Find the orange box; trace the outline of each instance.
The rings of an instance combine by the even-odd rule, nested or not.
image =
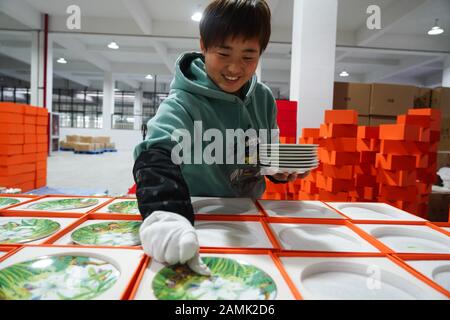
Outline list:
[[[360,154],[360,163],[370,163],[375,164],[375,160],[377,152],[367,151],[361,151]]]
[[[416,185],[417,175],[416,171],[398,170],[400,171],[391,171],[381,169],[377,171],[377,182],[387,185],[394,186],[407,186]]]
[[[358,127],[357,125],[349,124],[336,124],[330,123],[332,124],[322,124],[320,127],[320,137],[327,138],[331,138],[352,137],[356,137],[357,133],[357,129]]]
[[[320,136],[320,129],[318,128],[303,128],[302,131],[302,138],[319,138]]]
[[[381,154],[376,154],[376,159],[375,164],[376,168],[381,168],[387,170],[414,170],[416,167],[416,160],[415,156],[394,155],[390,154]]]
[[[438,156],[436,152],[431,152],[427,154],[428,156],[428,164],[431,165],[437,164],[437,162]]]
[[[36,144],[37,142],[37,138],[35,134],[26,134],[25,136],[24,143],[27,144]]]
[[[420,182],[417,182],[417,185],[419,194],[430,194],[432,191],[432,184],[428,184]]]
[[[359,163],[359,153],[357,152],[343,152],[329,151],[321,149],[319,152],[320,162],[321,160],[324,164],[339,165],[354,165]]]
[[[23,152],[23,146],[21,145],[8,145],[0,144],[0,155],[15,155],[22,154]]]
[[[441,132],[439,131],[430,131],[430,137],[429,139],[430,143],[436,143],[440,141],[441,139]]]
[[[40,161],[36,162],[36,170],[46,170],[47,168],[47,161]]]
[[[408,115],[423,115],[430,116],[432,121],[436,121],[440,122],[441,121],[441,117],[442,115],[441,110],[437,109],[427,108],[421,108],[419,109],[409,109],[408,111]]]
[[[379,193],[379,197],[385,200],[400,201],[417,202],[418,198],[418,189],[416,185],[399,187],[397,186],[392,186],[380,185]]]
[[[372,201],[377,198],[378,194],[378,192],[377,188],[373,187],[365,186],[361,186],[363,187],[356,187],[355,190],[351,191],[350,194],[352,198],[360,199],[366,201]]]
[[[26,124],[22,127],[24,128],[24,133],[27,134],[35,135],[36,131],[36,126],[34,125]]]
[[[306,192],[300,191],[298,194],[298,200],[308,201],[312,201],[320,199],[318,194],[310,194]]]
[[[359,137],[356,141],[356,145],[357,151],[367,151],[378,152],[380,149],[380,140],[376,139],[359,139]]]
[[[23,152],[24,154],[35,153],[37,152],[37,144],[27,144],[23,146]]]
[[[24,114],[28,115],[37,116],[37,108],[29,105],[25,105],[23,106],[24,110]]]
[[[427,169],[417,169],[417,180],[418,180],[424,183],[435,183],[436,177],[436,170],[432,171],[431,171]]]
[[[40,143],[47,143],[48,139],[48,136],[46,135],[37,135],[37,141],[38,145]]]
[[[48,126],[39,126],[39,125],[35,127],[35,133],[39,135],[48,134]]]
[[[357,125],[358,123],[358,113],[354,110],[326,110],[325,113],[325,123],[330,124],[346,124]]]
[[[358,187],[365,187],[365,186],[369,187],[373,187],[377,185],[376,176],[368,175],[355,175],[355,186]]]
[[[431,117],[426,115],[413,115],[409,114],[407,115],[401,115],[397,116],[397,124],[413,125],[421,127],[430,128],[431,124]]]
[[[357,132],[357,138],[364,139],[378,139],[379,137],[379,127],[375,126],[359,126]]]
[[[37,150],[38,154],[40,152],[48,152],[48,147],[47,143],[41,143],[37,144]]]
[[[0,156],[0,164],[6,166],[21,164],[26,163],[34,163],[36,159],[36,158],[35,154],[24,155],[20,155],[4,156]]]
[[[354,174],[354,166],[350,165],[342,166],[337,166],[325,164],[323,166],[323,174],[324,176],[338,179],[352,179]]]
[[[356,152],[356,138],[329,138],[327,139],[322,139],[319,144],[320,146],[321,147],[329,151],[350,152]]]
[[[6,124],[23,124],[24,122],[24,116],[23,114],[15,113],[0,113],[0,123],[1,125]]]
[[[0,126],[0,135],[9,134],[23,134],[24,132],[24,128],[22,125],[12,124],[3,124],[1,125]]]
[[[35,182],[33,181],[29,181],[14,185],[10,186],[12,187],[15,188],[19,188],[23,191],[21,192],[27,192],[33,190],[35,187]]]
[[[430,128],[420,128],[419,139],[420,142],[429,142],[430,140]]]
[[[301,180],[301,191],[310,194],[318,194],[318,190],[319,191],[315,183],[308,181]]]
[[[47,177],[47,171],[45,168],[44,170],[40,170],[36,171],[36,180],[40,180],[48,178]]]
[[[317,180],[317,184],[316,182],[317,187],[326,191],[334,193],[341,192],[347,192],[350,190],[354,189],[354,181],[352,178],[351,180],[337,179],[321,176],[323,175],[318,175]]]
[[[25,115],[24,118],[24,124],[35,125],[36,125],[37,119],[37,117],[33,115]]]
[[[350,200],[350,197],[347,192],[344,192],[334,193],[323,190],[319,190],[319,200],[324,201],[333,201],[344,202]]]
[[[380,146],[380,153],[386,154],[407,155],[412,155],[423,154],[428,152],[431,144],[424,142],[401,141],[395,140],[382,140]]]
[[[429,166],[429,159],[427,154],[424,154],[420,155],[415,155],[416,159],[416,168],[428,168]]]
[[[1,102],[0,105],[0,114],[8,113],[6,114],[12,113],[23,114],[24,112],[24,110],[23,105],[18,104],[10,102]],[[2,116],[3,115],[0,115],[0,119]]]
[[[20,145],[24,144],[24,135],[11,135],[0,134],[0,144],[9,145]]]
[[[46,108],[40,107],[33,107],[36,108],[36,113],[38,117],[48,117],[48,110]]]
[[[48,153],[46,152],[40,152],[42,153],[37,153],[36,156],[36,160],[37,162],[42,161],[46,161],[48,157]]]
[[[36,189],[44,187],[47,185],[47,180],[45,179],[37,179],[35,185],[35,187]]]
[[[319,144],[320,139],[318,138],[305,138],[301,137],[299,140],[299,144]]]
[[[48,120],[48,116],[38,116],[36,119],[36,125],[41,126],[43,126],[48,125],[49,121]]]
[[[361,164],[354,166],[354,170],[355,174],[362,175],[371,175],[376,176],[379,170],[375,168],[375,165],[370,163],[361,163]]]
[[[420,137],[420,128],[419,126],[399,124],[389,124],[385,125],[380,125],[380,139],[391,140],[417,141],[419,141]]]
[[[36,168],[36,166],[33,162],[32,164],[25,164],[11,165],[6,167],[0,166],[0,176],[14,176],[26,173],[35,172]]]
[[[8,176],[6,177],[0,176],[0,185],[7,187],[9,187],[13,186],[17,184],[24,183],[31,181],[34,181],[35,177],[35,173],[31,173],[27,173],[13,176]]]

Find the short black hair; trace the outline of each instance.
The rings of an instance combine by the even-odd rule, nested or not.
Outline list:
[[[213,46],[223,44],[229,37],[233,38],[242,37],[247,40],[258,37],[261,49],[261,53],[266,49],[271,35],[271,14],[270,9],[265,0],[214,0],[208,6],[203,13],[203,17],[200,23],[200,35],[206,50]]]

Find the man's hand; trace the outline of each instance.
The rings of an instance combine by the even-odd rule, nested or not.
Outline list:
[[[308,171],[302,174],[292,173],[278,173],[272,176],[274,178],[279,181],[283,181],[290,182],[294,181],[298,179],[302,179],[308,176],[310,172],[311,171]]]

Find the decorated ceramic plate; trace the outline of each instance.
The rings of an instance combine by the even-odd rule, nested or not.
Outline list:
[[[45,201],[31,204],[26,207],[29,209],[47,211],[69,210],[85,208],[93,206],[99,203],[99,200],[94,198],[68,198],[66,199],[61,199]]]
[[[73,242],[82,245],[112,246],[135,246],[140,245],[139,228],[142,222],[136,221],[116,221],[112,222],[106,222],[88,225],[80,228],[73,232],[71,236]]]
[[[127,200],[129,201],[125,201],[117,202],[108,206],[108,212],[113,213],[134,214],[139,214],[139,210],[138,208],[137,201],[135,200]]]
[[[16,199],[12,198],[10,198],[0,197],[0,208],[2,208],[19,203],[20,203],[20,201]]]
[[[44,238],[49,236],[53,234],[60,229],[60,224],[55,221],[47,219],[17,219],[19,220],[10,221],[3,223],[0,222],[0,244],[23,243],[29,242]]]
[[[46,256],[16,264],[0,270],[0,300],[86,300],[95,298],[105,292],[113,286],[119,278],[120,272],[111,264],[105,261],[86,256],[58,255]]]
[[[270,300],[275,299],[277,292],[277,288],[275,282],[267,273],[252,265],[232,259],[215,257],[203,257],[203,262],[210,268],[212,275],[208,277],[199,275],[190,270],[186,265],[177,265],[165,267],[158,272],[154,278],[152,284],[152,288],[155,295],[159,300]]]

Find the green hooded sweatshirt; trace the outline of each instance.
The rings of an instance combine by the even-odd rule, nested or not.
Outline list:
[[[241,90],[241,97],[222,91],[208,76],[205,69],[204,56],[200,53],[191,52],[181,55],[176,64],[175,77],[171,84],[169,95],[160,105],[156,114],[148,123],[148,133],[145,141],[136,146],[134,153],[135,161],[143,151],[156,147],[171,151],[182,140],[172,141],[172,133],[177,129],[186,129],[192,137],[190,146],[192,157],[191,164],[181,163],[182,174],[188,186],[191,196],[236,197],[244,197],[259,198],[265,190],[265,184],[264,177],[259,174],[259,168],[254,165],[222,164],[208,164],[202,159],[202,164],[194,164],[194,141],[204,149],[215,139],[201,141],[203,134],[194,136],[194,121],[201,121],[203,133],[208,129],[218,129],[223,135],[223,163],[226,163],[226,153],[233,149],[232,145],[227,146],[226,129],[239,129],[246,130],[252,127],[257,133],[261,129],[277,129],[276,118],[276,104],[273,96],[269,88],[263,84],[258,82],[255,74]]]

